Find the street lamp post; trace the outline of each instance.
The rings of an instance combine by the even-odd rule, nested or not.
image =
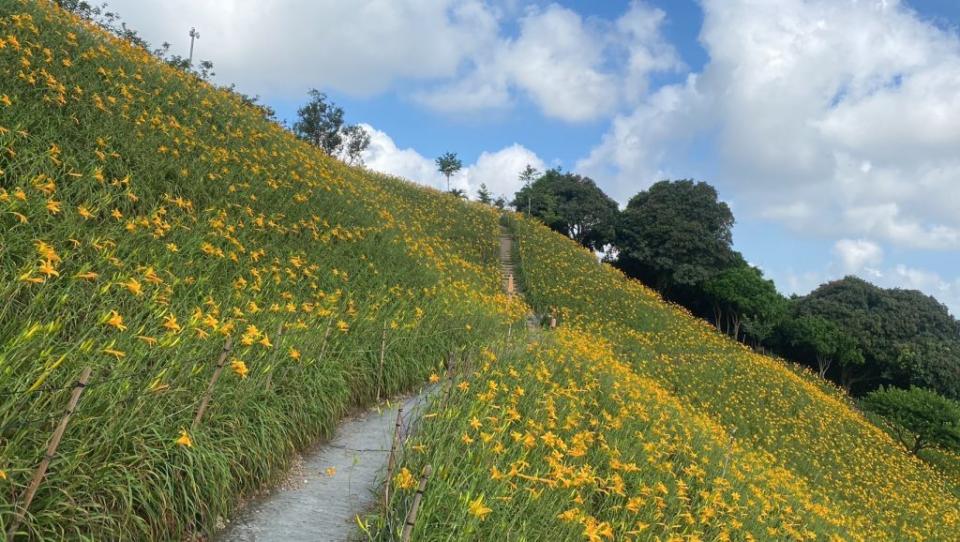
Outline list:
[[[189,34],[191,40],[190,44],[189,63],[192,67],[192,61],[194,49],[194,41],[200,38],[199,32],[195,28],[191,28]]]

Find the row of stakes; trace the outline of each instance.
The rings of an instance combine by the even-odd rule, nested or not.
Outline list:
[[[48,443],[44,456],[36,469],[29,485],[19,499],[20,503],[7,532],[7,540],[13,540],[19,527],[22,523],[56,453],[70,420],[76,409],[81,396],[89,381],[92,374],[92,368],[88,366],[83,371],[74,386],[66,409]],[[215,387],[225,367],[227,358],[232,350],[233,338],[228,336],[218,359],[215,369],[192,422],[191,429],[195,430],[202,420],[212,398]],[[416,519],[423,494],[432,471],[432,467],[428,465],[423,469],[416,494],[405,519],[402,537],[403,542],[409,541]],[[402,422],[403,407],[399,407],[392,444],[388,459],[387,474],[384,492],[384,503],[385,509],[389,502],[390,482],[396,462],[396,453]],[[386,327],[381,337],[378,380],[382,382],[382,376],[386,346]],[[508,293],[514,296],[513,276],[511,273],[508,277]],[[550,326],[552,330],[556,325],[556,318],[551,315]],[[378,381],[377,399],[380,400],[381,384]],[[282,332],[282,325],[278,330],[278,334]]]

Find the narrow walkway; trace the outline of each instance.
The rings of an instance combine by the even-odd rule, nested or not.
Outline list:
[[[505,226],[501,224],[501,232],[499,237],[500,245],[500,253],[499,253],[502,284],[503,290],[508,294],[512,295],[523,296],[522,290],[516,276],[515,267],[513,260],[513,236],[509,229]],[[528,331],[533,331],[540,328],[540,323],[536,315],[531,311],[526,318],[526,324]]]
[[[354,539],[359,535],[355,517],[376,508],[378,492],[389,453],[399,405],[393,404],[378,410],[373,409],[349,418],[341,423],[331,441],[319,444],[313,451],[305,453],[301,462],[291,470],[286,480],[270,493],[250,501],[227,526],[213,538],[220,542],[291,542],[342,541]],[[522,295],[516,280],[513,259],[513,239],[509,229],[502,227],[500,238],[500,264],[504,291],[512,295]],[[403,435],[407,434],[420,415],[432,388],[405,400]],[[526,325],[530,329],[540,327],[531,313]]]
[[[314,451],[305,454],[302,463],[292,469],[286,481],[271,493],[251,501],[215,540],[223,542],[306,542],[351,540],[357,536],[356,516],[372,510],[377,505],[379,480],[383,475],[395,426],[399,404],[392,404],[387,408],[367,411],[341,422],[332,441],[320,444]],[[426,390],[419,395],[411,397],[404,402],[404,434],[419,416],[424,406],[424,399],[430,392]]]

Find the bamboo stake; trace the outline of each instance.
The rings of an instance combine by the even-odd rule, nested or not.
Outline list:
[[[192,424],[192,429],[196,428],[200,422],[207,408],[217,381],[222,373],[226,360],[232,348],[232,336],[227,338],[223,349],[218,360],[216,368],[212,376],[197,412],[194,420]]]
[[[389,502],[390,486],[394,468],[395,468],[395,455],[401,429],[402,423],[403,406],[401,405],[398,409],[391,447],[388,457],[384,495],[384,509],[386,510]]]
[[[50,463],[54,457],[64,434],[68,423],[78,404],[80,397],[86,386],[92,371],[91,367],[85,367],[78,381],[74,387],[64,415],[61,419],[48,444],[44,457],[35,471],[32,479],[22,498],[22,504],[8,530],[7,539],[13,541],[17,529],[24,519],[31,503],[48,469]]]
[[[386,342],[387,330],[386,323],[382,331],[380,349],[378,379],[376,401],[379,403],[381,396],[383,381],[383,374]]]
[[[410,510],[406,518],[404,527],[402,533],[402,542],[409,542],[416,520],[420,504],[425,491],[428,479],[432,473],[432,466],[426,465],[423,470],[421,478]]]
[[[274,346],[275,350],[272,359],[272,367],[270,368],[265,385],[265,390],[270,391],[271,390],[272,376],[276,368],[277,362],[280,355],[281,345],[281,341],[283,330],[283,324],[281,321],[278,325],[275,337],[276,344]]]

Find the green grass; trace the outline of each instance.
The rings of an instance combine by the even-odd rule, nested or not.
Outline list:
[[[497,214],[489,209],[339,163],[268,122],[238,100],[44,4],[4,0],[0,10],[0,258],[0,529],[7,530],[18,497],[42,456],[44,447],[70,392],[41,390],[70,386],[84,366],[95,372],[21,531],[31,539],[178,539],[211,531],[218,518],[229,516],[240,499],[283,474],[294,451],[327,434],[349,408],[413,387],[441,368],[449,351],[473,352],[499,334],[519,313],[499,293],[496,259]],[[248,374],[227,366],[201,426],[190,432],[190,424],[227,335],[236,340],[229,362],[243,362]],[[380,340],[386,334],[384,373],[379,368]],[[182,429],[189,431],[192,447],[176,444]]]

